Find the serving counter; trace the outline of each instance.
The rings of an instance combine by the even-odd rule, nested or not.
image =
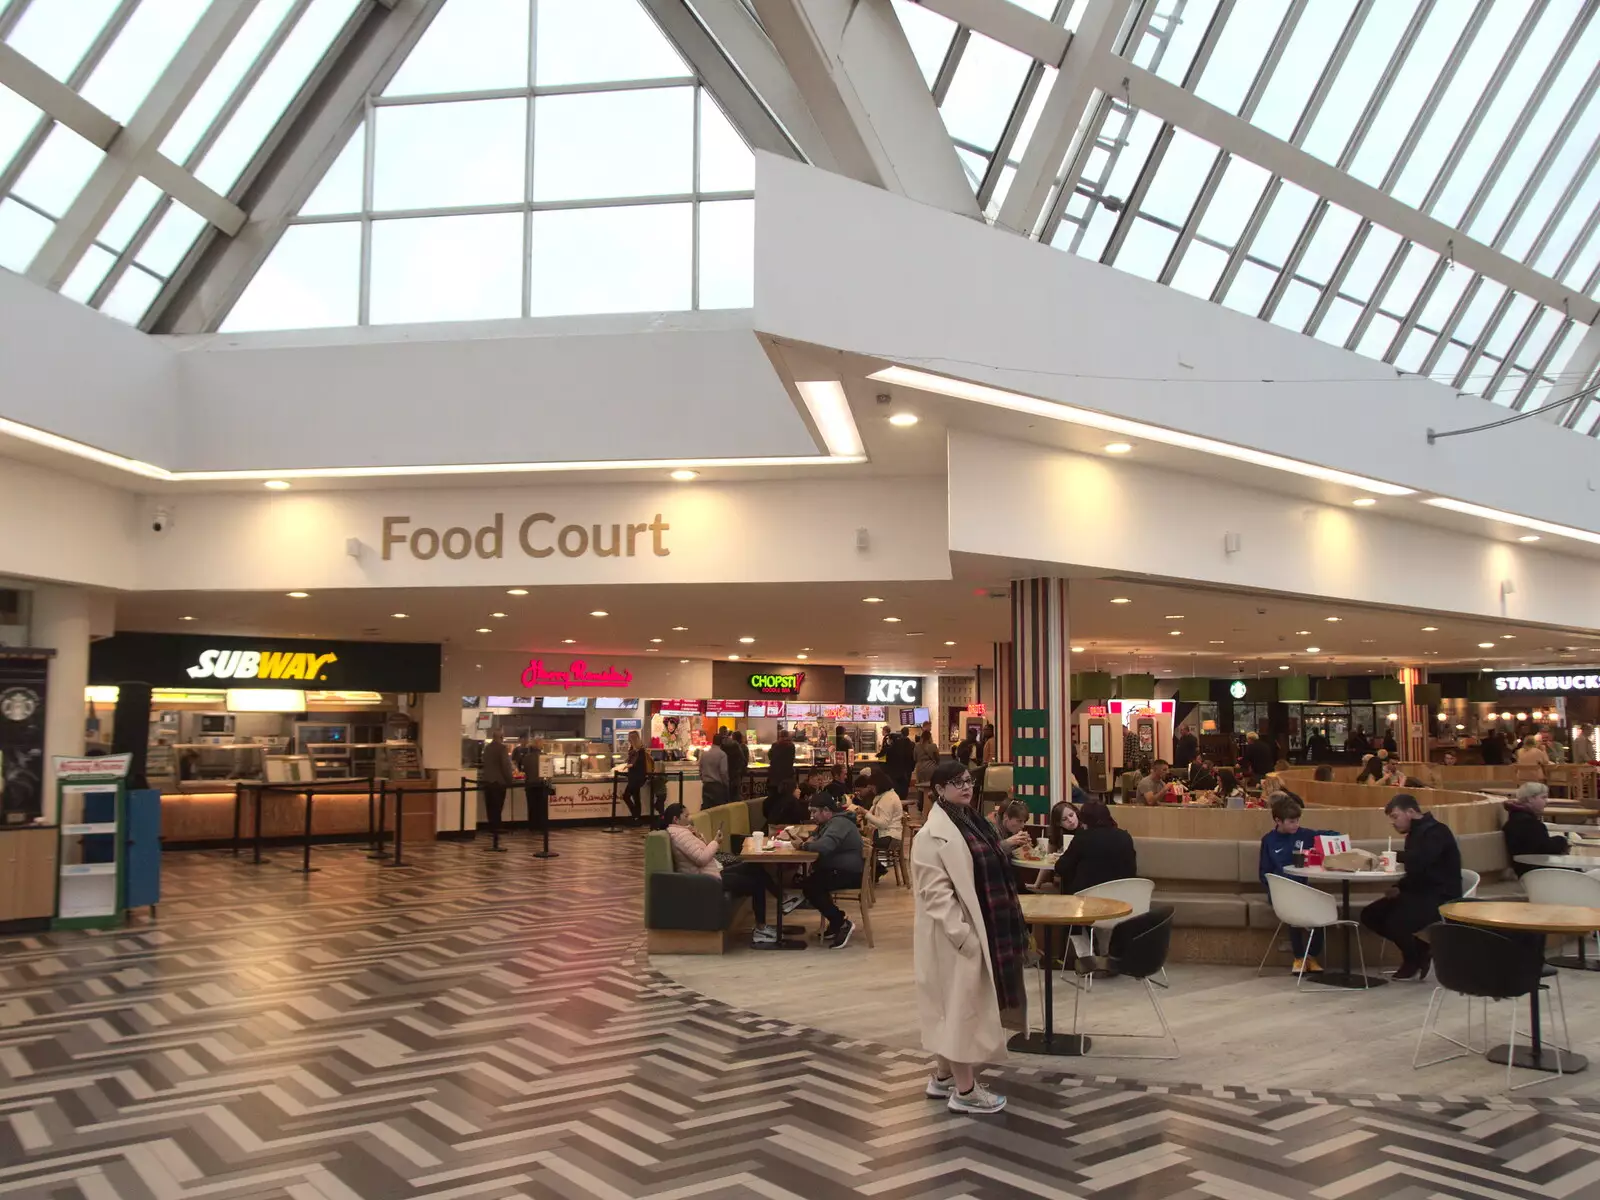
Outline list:
[[[245,781],[226,791],[163,794],[161,802],[161,835],[164,848],[216,844],[254,836],[257,805],[260,809],[260,827],[262,839],[297,838],[305,836],[306,792],[312,795],[312,838],[365,836],[376,819],[378,784],[360,781],[324,781],[306,784],[264,784]],[[436,829],[433,796],[408,801],[403,805],[406,841],[433,838]],[[393,828],[394,794],[401,790],[432,790],[432,781],[388,781],[384,787],[390,799],[385,815],[385,827]]]

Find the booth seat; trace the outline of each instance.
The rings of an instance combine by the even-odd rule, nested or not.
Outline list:
[[[727,835],[727,840],[721,849],[737,853],[737,841],[749,835],[752,830],[750,805],[741,800],[697,811],[690,816],[691,825],[705,839],[709,841],[721,827]]]
[[[649,953],[724,954],[731,933],[754,926],[748,898],[727,896],[719,879],[701,874],[676,871],[669,836],[665,831],[653,831],[646,835],[644,862],[644,911]]]

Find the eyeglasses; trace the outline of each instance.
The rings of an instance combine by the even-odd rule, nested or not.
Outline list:
[[[969,776],[965,776],[950,781],[949,786],[957,788],[969,788],[974,786],[974,780]]]

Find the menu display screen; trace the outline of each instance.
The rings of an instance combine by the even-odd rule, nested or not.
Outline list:
[[[629,710],[637,708],[639,702],[637,698],[606,697],[599,697],[595,699],[594,708],[613,710],[622,709]]]
[[[589,705],[589,697],[544,697],[541,706],[546,709],[587,709]]]
[[[788,709],[799,707],[807,707],[789,704],[783,701],[766,701],[754,700],[748,702],[747,711],[750,718],[780,718],[785,716]]]
[[[702,702],[698,700],[682,699],[664,699],[659,702],[659,712],[666,716],[699,716],[702,712]]]
[[[486,706],[492,708],[533,708],[538,706],[539,698],[530,696],[487,696],[486,701]]]
[[[740,700],[707,700],[705,704],[705,715],[710,716],[735,717],[746,717],[747,702]]]

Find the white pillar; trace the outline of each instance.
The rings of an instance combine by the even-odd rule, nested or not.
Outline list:
[[[420,748],[424,765],[436,780],[436,786],[442,789],[457,787],[461,778],[462,692],[457,681],[451,678],[447,663],[439,693],[423,694],[421,706]],[[442,792],[434,797],[437,831],[447,831],[462,828],[458,794]],[[473,820],[474,798],[469,796],[468,821]]]
[[[89,676],[89,650],[93,611],[91,595],[82,589],[50,586],[33,590],[29,640],[33,647],[54,649],[48,672],[46,706],[43,814],[50,822],[56,818],[56,781],[53,759],[57,756],[81,756],[85,749],[86,688]]]

